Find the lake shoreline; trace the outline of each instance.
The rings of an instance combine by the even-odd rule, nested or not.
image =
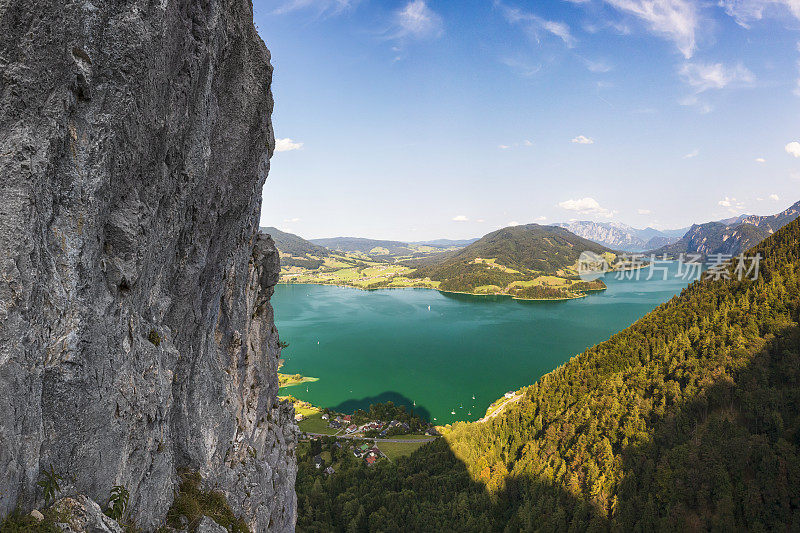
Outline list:
[[[507,297],[513,300],[524,301],[548,302],[555,301],[567,301],[581,299],[587,297],[589,292],[601,292],[607,290],[606,288],[598,289],[588,289],[573,297],[547,298],[524,298],[518,297],[505,293],[473,293],[461,291],[446,290],[432,287],[411,286],[407,287],[395,287],[389,286],[370,288],[356,287],[358,286],[333,283],[305,282],[289,282],[279,281],[278,285],[304,285],[327,286],[356,289],[363,291],[377,291],[387,289],[397,290],[398,289],[413,289],[432,290],[447,294],[458,294],[482,297],[494,296]]]

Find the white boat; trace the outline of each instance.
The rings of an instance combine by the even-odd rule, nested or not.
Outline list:
[[[474,394],[473,393],[472,399],[475,400],[476,398]]]
[[[430,312],[431,307],[430,309],[430,304],[429,306],[428,304],[427,308]]]
[[[455,411],[453,411],[455,410],[451,411],[451,414],[455,415]]]

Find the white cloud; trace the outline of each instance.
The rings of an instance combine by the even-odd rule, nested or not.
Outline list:
[[[734,67],[727,67],[720,63],[707,64],[695,62],[690,62],[683,65],[679,72],[685,82],[691,86],[699,93],[711,89],[721,89],[733,83],[746,84],[751,84],[755,79],[755,75],[742,65],[739,64]]]
[[[301,219],[296,217],[294,218],[288,219],[284,219],[284,222],[289,223],[295,223],[300,221]]]
[[[328,14],[335,15],[355,6],[359,0],[290,0],[271,12],[278,15],[306,9],[311,9],[317,12],[318,15]]]
[[[591,138],[587,137],[583,135],[578,135],[578,136],[572,139],[571,141],[572,143],[581,144],[594,144],[594,140]]]
[[[463,215],[458,215],[452,218],[453,221],[461,222],[465,222],[469,220],[468,217],[467,217]]]
[[[677,102],[682,106],[691,106],[697,108],[701,114],[705,114],[710,113],[713,109],[711,106],[704,102],[700,101],[696,94],[694,94],[681,99]]]
[[[800,142],[793,141],[788,143],[785,147],[785,151],[789,154],[796,158],[800,158]]]
[[[516,221],[511,221],[509,222],[508,222],[507,226],[516,226],[520,225],[520,223]]]
[[[518,148],[522,146],[526,147],[530,147],[533,146],[533,142],[527,139],[521,142],[516,142],[512,144],[514,145],[508,145],[502,144],[498,145],[498,148],[502,150],[507,150],[513,148]]]
[[[482,219],[477,219],[476,222],[479,223],[484,223],[485,221],[485,220],[481,218]]]
[[[603,61],[594,61],[586,59],[584,61],[588,70],[595,73],[606,73],[611,71],[612,69],[611,65]]]
[[[548,20],[532,13],[526,12],[514,7],[507,6],[496,0],[494,4],[502,10],[504,16],[509,23],[522,25],[525,29],[537,42],[540,41],[540,33],[545,32],[553,35],[561,39],[568,48],[575,46],[576,40],[572,35],[569,26],[565,23]]]
[[[559,203],[558,206],[566,210],[577,212],[584,215],[595,215],[606,218],[610,218],[614,216],[614,211],[604,208],[594,199],[590,197],[579,199],[570,199]]]
[[[639,215],[648,215],[652,214],[652,211],[648,209],[644,209],[640,208],[636,210]]]
[[[539,222],[545,221],[548,218],[545,216],[539,216],[535,218],[534,221]]]
[[[621,11],[634,15],[646,23],[654,33],[661,35],[675,43],[678,49],[687,59],[691,58],[696,48],[695,32],[698,26],[698,16],[696,10],[696,3],[692,0],[604,0],[610,5]]]
[[[699,149],[696,149],[691,152],[684,155],[683,158],[686,159],[694,158],[698,156],[699,154]]]
[[[732,213],[740,212],[739,211],[744,208],[744,203],[739,201],[735,198],[726,196],[724,199],[719,201],[717,205],[727,208]]]
[[[391,36],[393,38],[399,38],[409,36],[419,38],[439,37],[443,32],[443,25],[441,17],[427,6],[426,1],[420,0],[413,0],[407,4],[404,8],[396,12],[394,18],[396,29]]]
[[[785,6],[796,18],[800,19],[800,3],[796,0],[720,0],[719,5],[725,9],[726,13],[735,19],[737,23],[746,28],[749,28],[749,23],[763,18],[765,9],[770,6]]]
[[[283,152],[297,150],[301,149],[305,143],[297,142],[290,138],[285,138],[283,139],[276,139],[275,146],[275,152]]]
[[[500,58],[500,62],[515,71],[519,75],[526,78],[532,77],[540,71],[542,67],[542,63],[536,64],[531,63],[523,59],[510,57]]]
[[[779,201],[780,199],[780,197],[776,194],[771,194],[770,196],[769,194],[769,199],[773,201]]]
[[[760,163],[764,163],[767,161],[763,158],[760,157],[755,159],[755,162]]]

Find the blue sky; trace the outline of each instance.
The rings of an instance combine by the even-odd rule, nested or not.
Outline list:
[[[637,227],[675,228],[742,213],[773,214],[800,199],[800,0],[726,0],[707,2],[680,0],[588,0],[523,2],[483,0],[254,0],[255,22],[273,57],[275,110],[273,120],[278,146],[264,191],[261,222],[310,238],[347,235],[404,240],[475,237],[514,223],[549,223],[574,219],[622,222]]]

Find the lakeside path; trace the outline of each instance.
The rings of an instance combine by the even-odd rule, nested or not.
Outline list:
[[[482,418],[476,421],[476,423],[483,423],[496,416],[500,413],[504,411],[507,406],[518,401],[523,397],[523,393],[519,392],[510,398],[506,401],[489,415]]]
[[[366,440],[373,441],[377,443],[385,442],[392,443],[427,443],[432,441],[439,437],[432,437],[424,439],[386,439],[362,437],[347,435],[334,435],[319,433],[305,432],[306,435],[320,437],[334,437],[343,439],[360,440]]]

